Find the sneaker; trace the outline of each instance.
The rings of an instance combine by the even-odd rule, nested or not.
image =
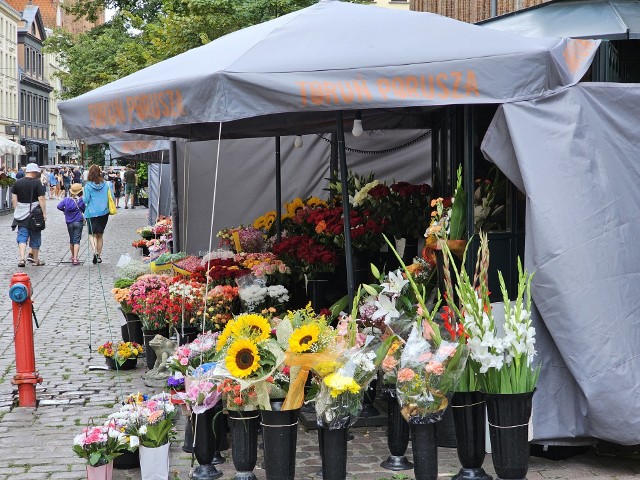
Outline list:
[[[136,207],[132,206],[131,205],[131,209],[134,209]]]
[[[125,205],[124,209],[128,209],[129,207]]]

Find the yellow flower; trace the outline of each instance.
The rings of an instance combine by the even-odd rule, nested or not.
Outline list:
[[[327,361],[316,364],[313,368],[316,373],[322,377],[326,377],[327,375],[331,374],[337,370],[340,366],[342,365],[335,361]]]
[[[230,320],[227,324],[222,332],[217,339],[216,347],[216,351],[221,351],[231,336],[233,331],[234,326],[236,322],[235,320]]]
[[[306,205],[312,207],[328,207],[327,202],[317,197],[311,197],[306,201]]]
[[[308,352],[313,345],[317,342],[320,331],[318,325],[312,324],[308,324],[300,327],[293,331],[289,340],[289,347],[292,352],[299,353]]]
[[[291,217],[295,216],[296,212],[300,209],[305,207],[305,205],[303,201],[298,197],[286,204],[285,203],[285,208],[287,212]]]
[[[230,374],[237,378],[246,378],[256,371],[259,367],[259,362],[260,358],[257,347],[251,340],[245,339],[240,339],[231,344],[225,358],[225,364]]]
[[[330,391],[330,395],[334,398],[343,393],[348,392],[356,394],[359,393],[361,387],[358,385],[352,377],[346,377],[336,372],[324,378],[324,381]]]
[[[244,314],[237,317],[231,334],[235,337],[248,335],[253,338],[256,343],[266,340],[270,337],[271,327],[268,321],[264,316],[256,314]]]
[[[275,211],[270,211],[259,217],[253,222],[253,227],[257,229],[269,230],[269,229],[275,221],[276,213]]]

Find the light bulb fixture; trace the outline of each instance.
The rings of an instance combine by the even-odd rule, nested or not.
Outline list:
[[[294,147],[297,148],[302,148],[303,146],[303,141],[302,136],[298,135],[295,138],[294,143]]]
[[[352,130],[352,134],[353,136],[358,137],[362,135],[364,131],[363,129],[362,122],[362,118],[361,111],[356,111],[355,117]]]

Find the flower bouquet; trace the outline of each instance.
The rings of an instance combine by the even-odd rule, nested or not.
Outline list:
[[[123,370],[135,368],[137,359],[143,352],[144,350],[142,346],[134,342],[117,342],[114,346],[113,342],[106,342],[106,343],[98,347],[97,352],[105,357],[106,362],[110,369],[115,370]]]
[[[167,366],[172,373],[179,373],[184,376],[188,376],[197,368],[203,364],[212,362],[216,354],[216,346],[218,334],[206,332],[197,336],[195,340],[190,343],[177,347],[176,351],[167,361]]]
[[[244,268],[250,269],[252,274],[257,278],[264,281],[268,284],[282,284],[286,282],[291,272],[290,268],[286,264],[280,260],[272,253],[243,253],[235,256],[234,260],[240,264]]]
[[[243,314],[228,322],[218,339],[216,347],[217,353],[216,358],[218,362],[213,373],[218,377],[235,380],[240,386],[240,390],[244,390],[253,386],[256,391],[255,407],[270,411],[269,392],[269,384],[275,371],[282,363],[284,359],[284,353],[276,341],[271,336],[271,327],[268,320],[263,316],[255,314]]]
[[[298,235],[285,238],[274,246],[273,251],[278,257],[283,262],[290,267],[291,271],[301,279],[306,276],[313,279],[315,274],[323,272],[333,272],[338,263],[338,257],[333,249],[319,243],[311,237]]]
[[[191,372],[189,384],[183,393],[178,393],[177,397],[185,402],[190,411],[197,415],[202,413],[214,407],[220,398],[221,394],[213,377],[213,370],[216,363],[204,363]]]
[[[164,328],[170,323],[170,318],[167,314],[166,310],[166,304],[169,298],[168,283],[169,277],[161,275],[150,274],[139,277],[136,281],[130,288],[129,294],[133,312],[140,316],[142,323],[143,330],[159,330]]]
[[[140,228],[136,230],[136,233],[142,237],[143,239],[148,240],[152,239],[155,236],[153,231],[153,227],[149,226],[145,226]]]
[[[221,240],[220,246],[232,249],[236,253],[244,252],[253,253],[263,252],[265,244],[265,236],[262,230],[252,227],[241,226],[234,228],[227,228],[220,231],[217,235]]]
[[[124,452],[127,448],[126,436],[121,432],[113,421],[109,421],[103,425],[87,427],[83,428],[82,433],[75,436],[73,442],[73,450],[78,456],[87,460],[87,473],[89,479],[93,478],[98,479],[108,477],[107,471],[111,471],[113,460]],[[96,467],[103,467],[98,472]]]
[[[204,296],[197,301],[195,305],[196,307],[195,316],[191,321],[192,324],[198,324],[201,329],[203,319],[204,321],[204,330],[216,332],[221,332],[238,308],[239,288],[228,285],[216,285],[207,292],[206,297],[206,303]]]
[[[282,285],[273,285],[267,286],[264,280],[258,279],[251,275],[236,279],[238,286],[238,294],[244,310],[248,312],[263,312],[271,310],[275,311],[282,310],[284,306],[289,300],[289,291]]]
[[[169,472],[169,445],[175,436],[174,421],[176,414],[175,406],[171,402],[171,396],[163,392],[139,403],[134,403],[135,407],[130,426],[132,434],[139,438],[140,461],[142,478],[168,478]]]

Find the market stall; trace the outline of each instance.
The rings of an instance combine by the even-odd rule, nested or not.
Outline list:
[[[543,101],[565,105],[562,95],[572,95],[574,86],[587,70],[599,42],[583,40],[523,38],[462,23],[435,15],[409,12],[396,12],[330,1],[321,1],[317,5],[263,24],[244,29],[61,104],[60,108],[70,133],[78,137],[107,139],[119,137],[123,132],[197,140],[296,135],[337,131],[341,173],[346,176],[347,159],[344,132],[360,117],[365,129],[429,128],[434,110],[442,105],[458,104],[507,103],[505,110],[518,108],[521,102],[536,106]],[[577,408],[575,417],[566,423],[548,421],[550,415],[563,416],[565,401],[548,402],[547,393],[536,397],[534,415],[534,437],[548,439],[590,435],[621,442],[638,443],[633,437],[635,384],[629,377],[621,410],[611,414],[604,392],[610,393],[610,385],[591,386],[584,392],[591,402],[586,416]],[[540,345],[539,357],[550,359],[556,346],[560,351],[568,344],[590,355],[593,351],[593,338],[601,338],[602,328],[585,328],[582,343],[562,328],[544,318],[546,309],[541,313],[554,342]],[[540,138],[529,128],[513,134],[543,146],[550,137],[568,151],[573,151],[580,135],[559,136],[555,130]],[[527,250],[553,256],[557,245],[528,235]],[[558,283],[551,297],[567,290],[589,291],[586,277],[574,276],[571,287]],[[533,296],[538,303],[546,306],[544,275],[534,277]],[[621,361],[631,362],[639,341],[628,335]],[[577,117],[598,103],[595,94],[590,102],[577,101],[571,105]],[[573,318],[580,310],[573,297],[565,305],[565,318]],[[226,161],[219,149],[211,153],[213,170],[217,170]],[[544,368],[542,376],[548,389],[557,378],[553,368]],[[439,48],[396,49],[399,42],[408,45],[427,45]],[[559,149],[545,152],[545,160],[557,161]],[[520,161],[526,154],[516,142],[512,151]],[[582,394],[576,390],[569,400],[580,406]],[[612,120],[601,127],[608,134],[618,123]],[[584,150],[584,158],[593,159],[598,149]],[[550,217],[559,211],[557,207],[543,210]],[[530,204],[539,200],[527,189]],[[638,288],[632,283],[628,294],[633,297]],[[624,372],[618,363],[609,370]],[[622,90],[612,85],[612,97]],[[562,127],[574,130],[571,121]],[[497,143],[510,152],[508,143]],[[205,55],[211,62],[199,61]],[[589,326],[596,317],[591,313]],[[608,305],[605,298],[598,305]]]

